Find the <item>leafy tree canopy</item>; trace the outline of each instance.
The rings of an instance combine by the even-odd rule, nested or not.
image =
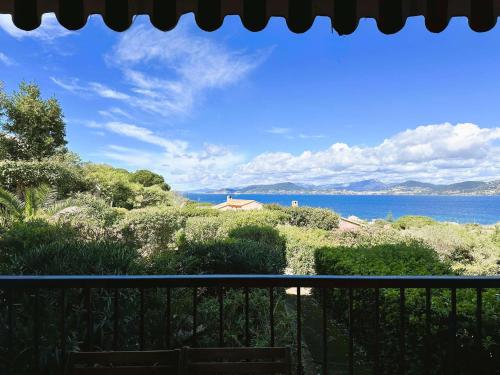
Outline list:
[[[149,187],[155,185],[160,185],[163,190],[170,190],[170,186],[165,183],[163,176],[152,172],[148,170],[138,170],[132,174],[130,178],[132,182],[136,182],[141,184],[146,187]]]
[[[65,135],[65,125],[62,110],[58,101],[54,98],[43,100],[39,86],[33,83],[22,82],[18,90],[9,95],[4,92],[2,85],[0,85],[0,158],[16,160],[37,160],[54,155],[64,150],[66,144]]]

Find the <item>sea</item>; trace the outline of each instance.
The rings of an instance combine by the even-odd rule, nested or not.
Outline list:
[[[292,200],[297,200],[301,206],[321,207],[331,209],[345,217],[353,215],[365,220],[384,219],[391,216],[395,219],[405,215],[417,215],[428,216],[438,221],[445,221],[461,223],[472,223],[488,225],[500,222],[500,195],[490,196],[451,196],[399,195],[291,195],[255,194],[233,194],[233,198],[257,200],[262,203],[275,203],[290,207]],[[185,197],[194,201],[205,202],[216,204],[226,201],[226,194],[216,194],[184,193]]]

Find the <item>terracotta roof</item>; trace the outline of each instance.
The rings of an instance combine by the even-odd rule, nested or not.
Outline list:
[[[229,206],[232,207],[242,207],[251,203],[256,202],[255,200],[232,199],[226,201],[212,207],[217,209]]]
[[[90,14],[101,14],[106,24],[113,30],[122,31],[131,26],[133,15],[148,14],[153,25],[162,30],[169,30],[175,27],[180,16],[186,13],[195,13],[196,21],[200,28],[207,31],[213,31],[221,26],[226,15],[239,15],[244,26],[251,31],[258,31],[264,29],[270,17],[285,17],[289,30],[299,33],[304,32],[310,28],[316,16],[326,16],[331,18],[333,28],[340,34],[349,34],[355,30],[360,18],[375,18],[380,31],[389,34],[400,31],[409,16],[424,16],[426,27],[433,32],[441,32],[446,28],[451,17],[463,16],[468,17],[470,27],[476,31],[486,31],[493,28],[500,13],[500,0],[0,0],[0,13],[12,14],[15,25],[23,30],[32,30],[39,27],[42,13],[54,12],[62,25],[71,30],[82,28]]]

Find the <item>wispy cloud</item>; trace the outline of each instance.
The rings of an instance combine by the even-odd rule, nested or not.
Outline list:
[[[32,31],[25,31],[17,28],[12,21],[11,15],[7,14],[0,14],[0,28],[5,32],[16,39],[29,38],[33,38],[44,41],[49,42],[56,39],[70,35],[72,32],[66,29],[60,25],[56,17],[52,12],[48,14],[44,14],[42,18],[42,23],[40,27]]]
[[[239,169],[240,180],[255,182],[277,182],[284,181],[307,182],[328,181],[337,182],[352,181],[357,179],[376,178],[391,181],[409,178],[436,182],[464,180],[473,178],[484,179],[492,179],[500,177],[500,128],[482,128],[474,124],[466,123],[453,125],[445,122],[445,124],[421,126],[397,134],[372,147],[366,147],[336,143],[324,150],[313,152],[308,150],[296,155],[285,152],[272,152],[259,155]]]
[[[298,136],[299,138],[304,139],[318,139],[325,138],[325,135],[317,134],[316,135],[312,134],[306,134],[300,133]]]
[[[482,128],[474,124],[443,124],[422,126],[396,134],[377,145],[368,147],[335,143],[326,149],[315,152],[306,150],[301,153],[273,152],[260,154],[248,161],[241,155],[224,146],[205,144],[202,149],[193,150],[187,142],[166,139],[144,128],[132,124],[108,123],[102,125],[103,129],[150,144],[159,146],[160,151],[132,149],[119,146],[108,146],[103,155],[133,167],[147,167],[165,175],[177,189],[238,186],[257,183],[271,183],[287,181],[317,183],[349,182],[362,179],[375,178],[390,182],[412,179],[436,182],[451,182],[472,179],[488,180],[500,178],[500,128]]]
[[[290,133],[291,129],[290,128],[282,127],[272,127],[268,129],[265,132],[272,134],[279,135],[284,135]]]
[[[189,114],[196,102],[200,102],[208,90],[225,88],[242,80],[266,59],[270,51],[258,51],[254,53],[233,50],[210,38],[194,35],[187,24],[180,24],[176,29],[166,34],[142,25],[133,28],[122,35],[113,50],[106,58],[109,65],[121,69],[125,78],[134,94],[130,102],[134,106],[155,114],[165,116]]]
[[[76,78],[64,79],[53,77],[49,77],[53,82],[60,87],[68,91],[86,96],[93,94],[103,98],[110,99],[125,101],[131,98],[128,94],[113,89],[103,84],[95,82],[91,82],[87,84],[81,83],[79,79]]]
[[[0,52],[0,63],[1,63],[7,66],[12,66],[16,64],[11,58],[4,54],[5,53]]]
[[[116,107],[112,107],[111,108],[104,110],[97,111],[101,116],[115,120],[122,118],[125,118],[129,120],[133,119],[133,116],[127,112],[120,108]]]

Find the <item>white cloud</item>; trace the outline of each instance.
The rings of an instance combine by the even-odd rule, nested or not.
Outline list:
[[[227,87],[240,81],[264,61],[270,51],[258,52],[253,54],[232,50],[206,37],[193,35],[186,24],[182,24],[168,34],[142,25],[133,28],[123,34],[107,59],[108,64],[121,69],[133,95],[129,104],[155,114],[164,116],[189,114],[195,102],[201,100],[207,90]]]
[[[116,107],[112,107],[106,110],[102,110],[98,111],[99,114],[104,117],[110,118],[114,120],[121,118],[125,118],[129,120],[133,119],[133,116],[127,112],[120,108]]]
[[[290,130],[289,128],[281,127],[271,127],[271,128],[266,130],[266,132],[271,134],[282,135],[287,134],[291,131]]]
[[[371,147],[352,146],[337,142],[327,149],[317,152],[305,151],[297,155],[284,152],[272,152],[259,155],[241,168],[241,174],[248,181],[255,181],[259,179],[266,182],[290,181],[311,182],[324,181],[328,182],[351,181],[360,178],[378,178],[388,181],[400,180],[408,178],[430,181],[454,181],[472,178],[500,178],[500,172],[500,128],[481,128],[474,124],[467,123],[454,125],[447,123],[446,124],[422,126],[399,133],[385,140],[381,144]]]
[[[105,130],[149,144],[158,146],[158,150],[150,149],[144,150],[116,145],[109,145],[101,154],[107,158],[121,162],[132,168],[148,168],[162,174],[177,188],[185,188],[191,186],[204,186],[215,182],[221,183],[225,181],[227,173],[243,163],[243,157],[226,147],[210,144],[205,144],[199,149],[193,150],[187,142],[181,140],[164,138],[146,128],[131,124],[119,122],[109,122],[98,126],[94,123],[88,124],[93,128],[99,127]]]
[[[66,29],[60,25],[56,17],[53,13],[51,13],[42,15],[42,22],[40,27],[32,31],[25,31],[17,28],[12,21],[11,15],[7,14],[0,14],[0,28],[5,32],[16,39],[29,38],[33,38],[48,42],[58,38],[64,37],[72,33],[72,32]]]
[[[122,92],[112,89],[105,85],[100,83],[95,82],[91,82],[87,84],[82,84],[79,79],[75,78],[65,79],[67,80],[54,77],[49,77],[53,82],[60,87],[70,92],[84,95],[94,94],[102,98],[126,101],[131,98],[130,96]]]
[[[11,58],[4,54],[5,53],[0,52],[0,63],[1,63],[7,66],[11,66],[15,65],[15,63]]]
[[[105,151],[106,156],[134,167],[151,168],[162,174],[178,189],[237,186],[256,183],[270,183],[287,181],[317,183],[339,183],[371,178],[377,178],[387,182],[394,182],[410,179],[433,182],[451,182],[473,179],[487,180],[500,178],[500,128],[481,128],[474,124],[446,124],[422,126],[396,134],[377,145],[364,147],[337,143],[324,150],[315,152],[307,151],[297,154],[282,152],[261,153],[246,163],[242,155],[224,146],[205,144],[201,149],[193,151],[187,142],[176,140],[168,140],[145,128],[130,124],[111,122],[101,126],[106,130],[161,147],[159,152],[109,146]]]

